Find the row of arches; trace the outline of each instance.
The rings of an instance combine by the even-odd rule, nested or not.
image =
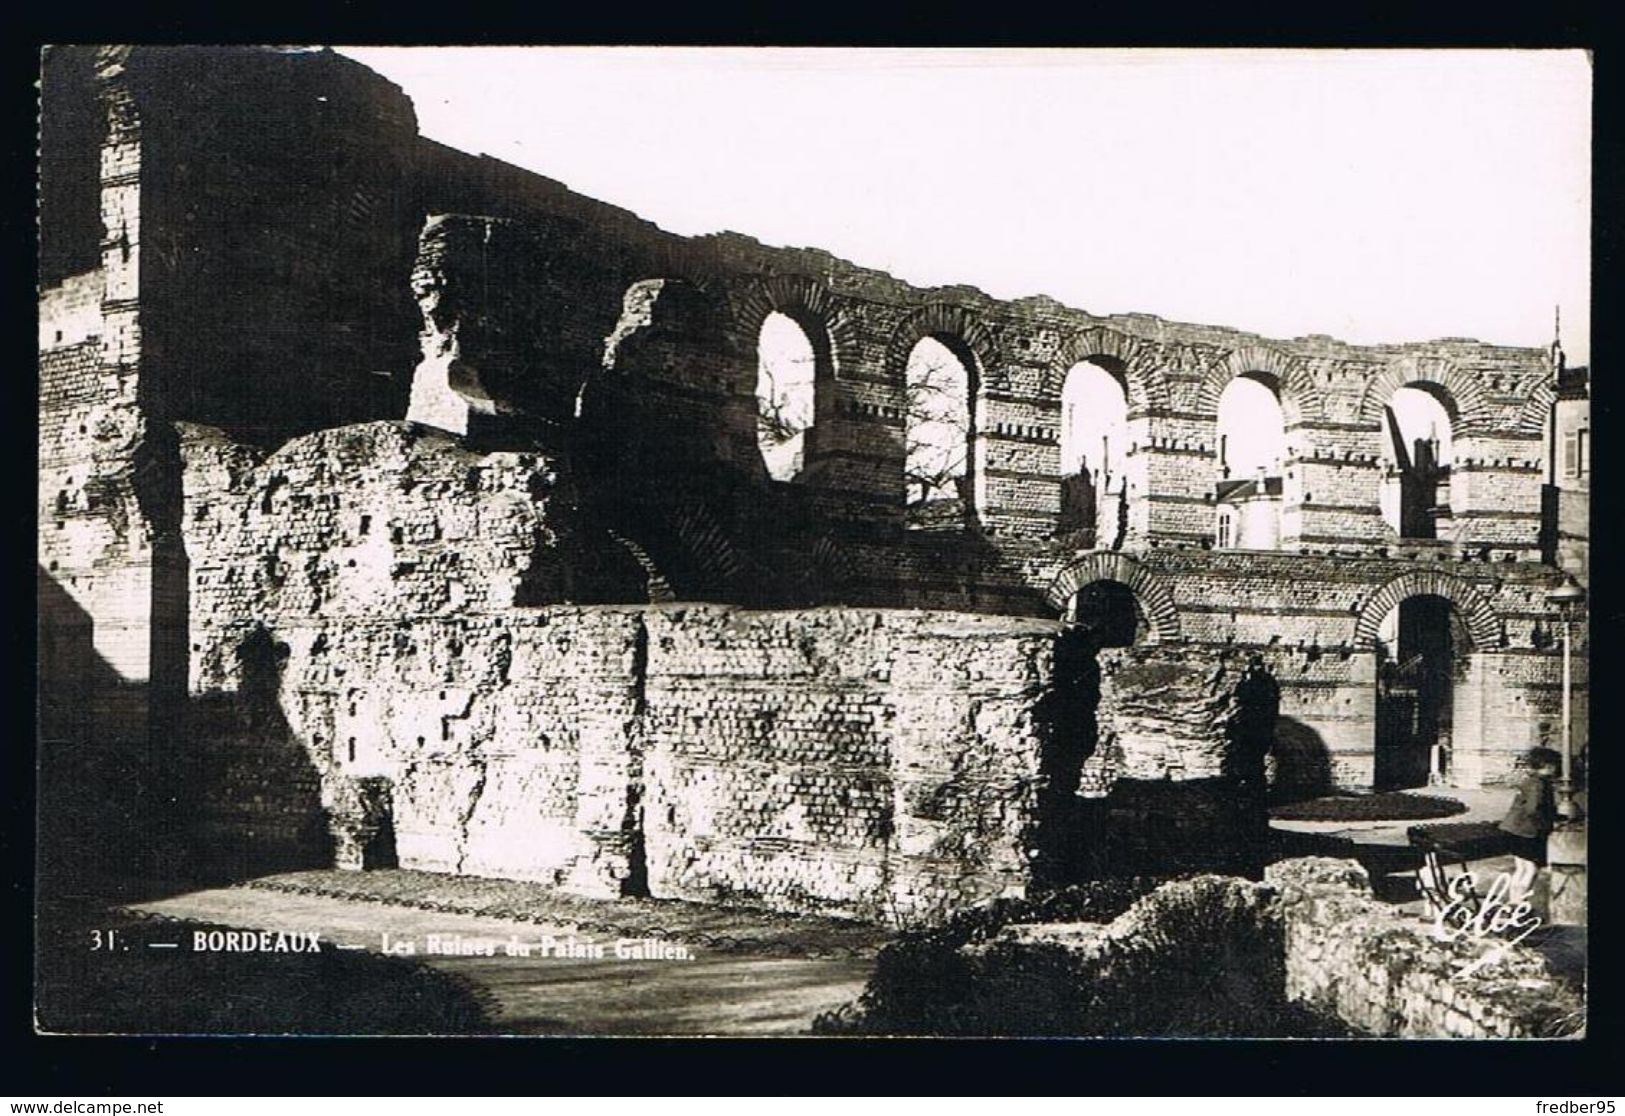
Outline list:
[[[1414,597],[1426,596],[1446,599],[1459,616],[1473,649],[1494,650],[1501,642],[1501,623],[1492,604],[1471,582],[1443,571],[1431,569],[1404,571],[1378,586],[1357,605],[1353,640],[1360,646],[1373,649],[1393,635],[1384,624],[1401,602]],[[1183,639],[1177,606],[1171,583],[1145,564],[1128,554],[1097,552],[1079,557],[1057,573],[1044,594],[1049,604],[1069,618],[1075,618],[1075,597],[1091,585],[1104,582],[1119,583],[1132,594],[1143,621],[1138,630],[1153,642],[1171,642]]]
[[[908,351],[903,370],[904,467],[899,486],[906,508],[962,511],[973,506],[978,362],[970,346],[954,333],[939,329],[919,337]],[[1073,363],[1062,380],[1060,438],[1061,505],[1057,531],[1093,548],[1121,546],[1129,494],[1127,471],[1130,385],[1123,358],[1100,354]],[[1215,544],[1218,548],[1273,549],[1279,541],[1279,500],[1288,450],[1280,377],[1265,370],[1249,370],[1231,378],[1217,398],[1217,443],[1214,466]],[[818,418],[819,382],[834,374],[829,336],[810,312],[776,308],[765,315],[757,339],[757,441],[767,473],[776,481],[795,481],[806,475]],[[1402,538],[1435,538],[1449,507],[1449,480],[1453,449],[1453,401],[1436,382],[1415,381],[1396,386],[1382,408],[1381,454],[1385,473],[1378,501],[1388,525]]]
[[[1234,378],[1218,400],[1214,544],[1219,549],[1276,550],[1281,538],[1280,516],[1290,455],[1278,380],[1268,373],[1248,372]],[[1454,401],[1437,384],[1419,380],[1395,387],[1382,406],[1378,456],[1382,468],[1375,499],[1386,524],[1401,539],[1438,539],[1452,514],[1451,473],[1454,450]]]
[[[1475,655],[1490,649],[1494,614],[1482,597],[1468,585],[1435,573],[1403,574],[1381,587],[1363,604],[1356,631],[1360,645],[1376,654],[1376,680],[1371,720],[1373,731],[1373,785],[1379,789],[1410,788],[1453,780],[1460,702],[1474,700],[1471,689],[1463,689]],[[1052,588],[1051,601],[1060,601],[1068,635],[1092,650],[1178,640],[1178,620],[1165,584],[1136,563],[1122,555],[1095,554],[1064,570]],[[1296,776],[1278,769],[1280,782],[1290,785]],[[1297,738],[1284,743],[1294,748],[1304,742]],[[1324,770],[1328,756],[1322,754],[1317,764]],[[1300,765],[1308,757],[1288,757]]]
[[[975,425],[973,411],[978,392],[979,364],[967,341],[953,332],[935,329],[916,339],[906,356],[903,373],[904,466],[900,486],[906,507],[952,506],[963,509],[972,506]],[[809,442],[815,439],[819,402],[818,383],[833,373],[833,361],[827,337],[810,315],[776,308],[765,315],[757,340],[757,441],[767,473],[776,481],[801,480],[810,465]]]
[[[1046,360],[1059,373],[1087,360],[1113,364],[1127,389],[1134,410],[1175,406],[1168,369],[1199,372],[1196,411],[1213,415],[1222,392],[1239,375],[1270,378],[1290,422],[1354,418],[1361,422],[1378,422],[1385,404],[1399,387],[1419,383],[1431,385],[1455,401],[1456,420],[1474,430],[1495,425],[1494,392],[1528,397],[1508,431],[1536,435],[1544,428],[1545,410],[1553,398],[1546,367],[1539,365],[1483,376],[1442,356],[1411,352],[1377,363],[1358,355],[1310,359],[1264,343],[1250,342],[1223,349],[1197,342],[1148,340],[1101,324],[1061,337]],[[830,351],[834,361],[855,361],[866,348],[858,316],[818,282],[804,277],[777,276],[735,291],[728,318],[749,335],[728,330],[744,344],[754,340],[767,315],[776,313],[796,320],[813,345]],[[996,361],[1004,346],[977,313],[951,303],[930,303],[915,309],[894,325],[884,359],[888,375],[899,370],[911,347],[923,337],[947,335],[959,339],[981,365]],[[1316,368],[1321,363],[1344,366],[1338,374],[1361,373],[1364,383],[1352,415],[1333,414]],[[1018,334],[1012,352],[1023,363],[1032,341]]]

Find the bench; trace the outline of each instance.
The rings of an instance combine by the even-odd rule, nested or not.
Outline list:
[[[1462,823],[1412,826],[1406,831],[1410,845],[1422,852],[1422,862],[1416,870],[1418,888],[1432,914],[1436,916],[1452,903],[1464,904],[1469,912],[1476,912],[1482,901],[1468,868],[1469,861],[1506,854],[1513,850],[1515,840],[1494,822],[1466,822]],[[1466,883],[1458,885],[1447,870],[1451,865],[1457,869],[1457,878],[1466,876]]]

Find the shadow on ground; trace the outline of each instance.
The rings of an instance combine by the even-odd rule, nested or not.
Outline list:
[[[128,885],[112,889],[120,895],[49,897],[38,903],[36,925],[35,1026],[44,1033],[155,1035],[234,1035],[467,1034],[488,1030],[479,997],[467,982],[406,959],[339,950],[324,941],[319,952],[196,952],[191,948],[194,932],[229,928],[202,922],[144,917],[120,908],[119,901],[183,890],[178,885],[144,890]]]
[[[52,899],[40,912],[39,1025],[49,1031],[154,1034],[402,1034],[735,1035],[806,1034],[815,1016],[857,996],[872,969],[874,953],[892,934],[882,927],[825,918],[650,899],[589,900],[563,896],[535,884],[391,870],[376,872],[296,872],[223,886],[124,882],[101,894]],[[192,934],[210,928],[319,935],[324,949],[314,954],[194,952]],[[534,947],[519,954],[500,947],[489,956],[449,954],[429,944],[432,934],[444,941],[519,942]],[[394,951],[409,942],[416,951],[408,958]],[[173,949],[152,949],[151,942],[177,943]]]

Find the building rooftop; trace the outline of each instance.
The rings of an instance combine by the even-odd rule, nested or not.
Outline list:
[[[1264,497],[1280,497],[1282,493],[1282,478],[1278,476],[1268,476],[1222,481],[1217,485],[1216,498],[1218,502],[1238,502],[1245,499]]]

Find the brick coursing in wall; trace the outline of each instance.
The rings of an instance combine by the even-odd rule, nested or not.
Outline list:
[[[900,920],[940,918],[954,908],[1027,888],[1049,726],[1035,711],[1049,689],[1056,623],[999,616],[853,609],[756,612],[713,606],[570,605],[565,587],[583,584],[589,547],[563,544],[580,512],[555,483],[556,459],[508,452],[473,453],[449,438],[398,424],[372,424],[308,435],[267,456],[202,427],[186,428],[188,554],[192,554],[192,734],[214,757],[198,833],[224,848],[235,816],[238,844],[311,841],[314,798],[333,821],[358,779],[389,779],[396,854],[407,867],[533,879],[587,894],[615,894],[640,882],[651,894]],[[1103,702],[1098,723],[1116,767],[1091,779],[1090,792],[1108,793],[1120,777],[1212,783],[1226,775],[1225,708],[1236,681],[1190,650],[1170,648],[1182,678],[1200,690],[1196,707],[1142,701],[1132,680]],[[1205,838],[1234,841],[1223,820]],[[540,561],[559,547],[563,564]]]
[[[691,606],[570,608],[562,597],[568,576],[547,581],[531,608],[519,606],[539,557],[566,536],[576,508],[539,490],[554,463],[532,454],[472,454],[442,435],[380,423],[309,435],[266,457],[204,428],[187,428],[188,548],[192,555],[194,739],[228,758],[198,797],[209,804],[201,833],[218,843],[232,815],[261,844],[308,828],[315,785],[329,813],[356,778],[390,778],[394,836],[401,863],[417,868],[535,879],[589,894],[616,894],[638,872],[653,895],[742,901],[877,917],[936,917],[957,904],[1022,889],[1038,739],[1029,708],[1043,691],[1052,623],[1005,618],[874,611],[751,613]],[[222,697],[235,693],[251,707],[264,695],[278,718],[221,718]],[[301,778],[264,779],[274,755]],[[248,650],[258,638],[277,650],[258,668]]]

